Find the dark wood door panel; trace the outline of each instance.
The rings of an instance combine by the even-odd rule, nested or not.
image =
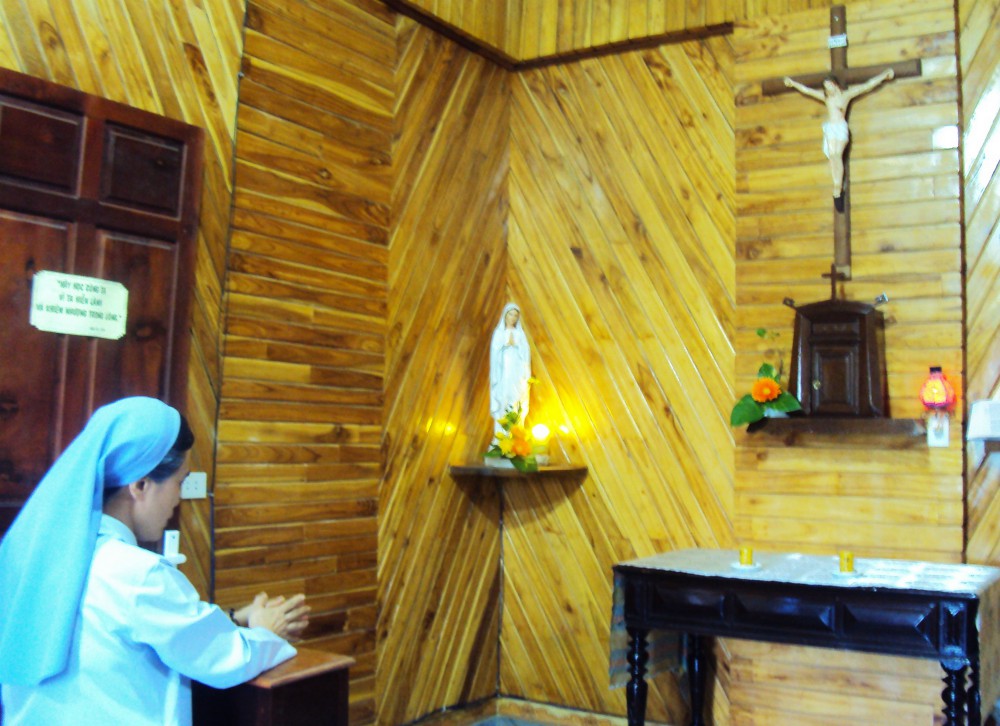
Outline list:
[[[142,394],[166,398],[170,389],[169,373],[175,327],[174,291],[178,265],[176,244],[112,233],[99,232],[100,277],[121,282],[129,291],[126,336],[120,340],[95,340],[95,373],[93,386],[96,399],[113,400],[121,396]]]
[[[48,107],[6,95],[0,95],[0,174],[8,183],[40,188],[67,195],[76,195],[80,172],[79,163],[83,140],[84,119],[81,114]]]
[[[105,130],[104,154],[100,197],[102,202],[175,218],[180,218],[185,157],[185,146],[182,142],[108,123]]]
[[[29,324],[32,275],[39,269],[65,269],[72,246],[73,229],[69,224],[0,211],[0,253],[4,262],[0,267],[0,304],[6,312],[0,325],[0,368],[4,372],[0,382],[0,498],[9,504],[22,502],[44,472],[53,453],[59,445],[59,423],[61,419],[61,399],[59,395],[65,375],[66,336],[40,332]],[[38,380],[53,381],[55,385],[38,385]]]

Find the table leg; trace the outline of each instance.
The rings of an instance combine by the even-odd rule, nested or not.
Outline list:
[[[978,659],[974,659],[971,665],[970,670],[969,685],[967,693],[968,726],[982,726],[980,679]]]
[[[966,666],[965,662],[943,661],[942,665],[946,674],[943,680],[945,687],[941,694],[944,704],[943,713],[945,717],[945,726],[965,726],[965,674]]]
[[[648,657],[646,636],[648,631],[644,629],[626,628],[629,635],[629,649],[627,659],[629,664],[630,680],[626,687],[627,718],[629,726],[643,726],[645,716],[647,693],[647,685],[644,679]]]
[[[687,640],[687,654],[686,663],[688,672],[691,706],[691,726],[704,726],[705,722],[703,717],[707,666],[705,650],[705,637],[693,634],[686,634]]]

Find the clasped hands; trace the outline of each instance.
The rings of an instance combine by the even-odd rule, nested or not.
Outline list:
[[[287,599],[283,596],[271,598],[264,591],[256,595],[252,603],[233,612],[233,618],[237,624],[246,627],[262,627],[287,640],[297,640],[308,625],[308,614],[311,608],[305,604],[305,594],[299,594]]]

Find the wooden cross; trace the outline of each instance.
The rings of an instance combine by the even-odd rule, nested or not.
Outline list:
[[[836,262],[831,264],[829,273],[823,273],[821,277],[830,278],[831,290],[831,300],[837,300],[837,291],[836,286],[838,281],[846,280],[850,278],[844,272],[839,270]]]
[[[847,65],[846,9],[842,4],[830,8],[830,37],[828,43],[831,59],[831,70],[796,76],[792,78],[807,87],[822,88],[823,81],[832,75],[843,88],[866,81],[889,68],[893,68],[894,78],[921,76],[921,63],[919,59],[880,66],[870,66],[851,68]],[[849,280],[851,274],[850,218],[849,195],[849,160],[850,144],[843,155],[844,172],[841,196],[834,200],[834,263],[831,269],[831,287],[835,285],[836,279]],[[784,77],[764,80],[762,84],[763,95],[775,95],[792,91],[784,82]]]

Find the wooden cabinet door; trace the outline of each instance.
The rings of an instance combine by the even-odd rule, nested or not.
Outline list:
[[[9,71],[0,72],[0,292],[4,312],[0,332],[0,533],[4,532],[37,482],[98,406],[126,395],[145,395],[160,398],[183,410],[189,345],[188,317],[202,164],[203,133],[198,128]],[[126,336],[116,340],[42,332],[28,324],[33,273],[44,270],[69,273],[119,282],[129,290]]]
[[[871,305],[854,301],[828,300],[797,307],[795,323],[792,360],[789,379],[789,390],[799,400],[804,416],[880,418],[887,415],[887,405],[882,315]]]

